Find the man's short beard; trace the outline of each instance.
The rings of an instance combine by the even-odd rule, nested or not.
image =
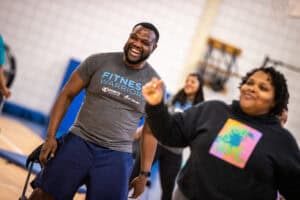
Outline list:
[[[138,64],[143,62],[151,55],[149,54],[145,57],[141,57],[141,58],[135,61],[130,60],[126,52],[125,54],[125,58],[127,63],[132,64]]]
[[[125,46],[124,50],[126,62],[130,64],[139,64],[145,61],[150,55],[150,53],[145,56],[143,56],[143,53],[141,57],[141,58],[135,61],[130,60],[128,54],[129,50],[129,46]]]

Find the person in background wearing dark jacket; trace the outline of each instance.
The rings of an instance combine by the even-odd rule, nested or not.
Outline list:
[[[289,95],[285,76],[272,67],[252,69],[242,80],[240,86],[240,96],[239,101],[235,101],[230,105],[215,100],[196,105],[183,113],[169,114],[166,106],[162,102],[162,80],[154,78],[144,86],[142,92],[147,102],[146,107],[147,121],[156,138],[161,142],[170,146],[183,147],[190,146],[191,154],[185,166],[178,175],[178,186],[175,190],[173,198],[177,200],[185,200],[206,199],[221,200],[232,199],[236,200],[271,199],[276,199],[277,191],[288,200],[300,200],[300,153],[296,141],[290,132],[282,127],[277,117],[288,105]]]
[[[160,180],[162,192],[161,200],[171,200],[173,191],[175,184],[175,180],[178,173],[181,167],[182,161],[182,156],[183,148],[179,148],[169,147],[162,144],[158,143],[154,161],[153,163],[158,160],[159,162],[159,168]],[[184,87],[177,92],[172,99],[168,102],[168,110],[172,113],[178,112],[182,112],[187,109],[198,103],[204,101],[203,90],[203,80],[199,73],[192,73],[187,76]],[[131,180],[139,175],[140,168],[140,159],[138,155],[131,175]],[[138,139],[141,134],[141,128],[139,128],[135,134]]]

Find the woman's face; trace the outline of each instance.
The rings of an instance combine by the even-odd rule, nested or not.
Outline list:
[[[243,111],[248,114],[251,115],[260,115],[268,113],[272,108],[275,104],[274,99],[275,93],[273,85],[271,83],[271,79],[270,75],[262,71],[258,71],[251,75],[245,83],[241,86],[240,91],[240,105]]]
[[[185,94],[188,96],[195,96],[197,92],[199,87],[200,87],[200,83],[196,76],[190,76],[192,75],[188,76],[185,82],[184,89]]]

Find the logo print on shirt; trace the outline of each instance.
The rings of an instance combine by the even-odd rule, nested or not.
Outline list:
[[[102,87],[102,91],[105,93],[108,93],[112,95],[119,96],[121,95],[121,93],[117,91],[111,89],[107,87]]]
[[[120,91],[124,92],[125,94],[134,96],[140,98],[142,97],[141,91],[142,87],[142,83],[131,80],[127,78],[114,73],[108,72],[106,71],[101,74],[101,76],[100,83],[111,87],[111,89],[117,89]]]
[[[231,164],[240,168],[244,168],[249,158],[262,135],[260,132],[236,120],[228,119],[225,123],[223,127],[214,141],[210,149],[209,153]]]
[[[140,104],[139,100],[143,99],[141,92],[142,87],[142,83],[131,80],[127,78],[114,73],[108,72],[106,71],[101,74],[100,84],[105,85],[101,87],[102,92],[107,93],[111,95],[120,97],[126,100],[138,105]],[[138,100],[134,99],[137,98]]]

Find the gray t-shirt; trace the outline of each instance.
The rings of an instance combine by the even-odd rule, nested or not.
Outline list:
[[[141,117],[144,113],[145,101],[141,91],[144,84],[151,80],[152,76],[159,77],[155,70],[147,63],[142,69],[132,69],[126,66],[123,61],[123,53],[106,53],[93,55],[87,58],[78,68],[79,75],[83,81],[88,83],[86,89],[86,95],[74,124],[70,129],[70,131],[88,141],[110,149],[125,152],[132,152],[132,144],[134,135]]]

